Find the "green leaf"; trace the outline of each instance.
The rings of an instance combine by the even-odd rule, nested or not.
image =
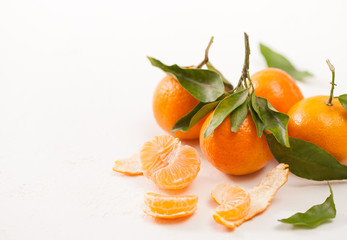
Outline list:
[[[256,100],[256,96],[255,96],[254,92],[252,92],[251,97],[251,99],[249,103],[250,110],[252,118],[256,126],[257,133],[258,137],[261,137],[263,133],[265,127],[263,122],[261,118],[260,119],[260,114],[259,107]]]
[[[288,147],[290,146],[287,128],[289,117],[288,115],[277,111],[272,106],[268,101],[267,99],[260,97],[255,97],[256,100],[255,100],[258,106],[259,116],[260,118],[264,124],[264,129],[271,132],[277,140],[277,141],[283,145]]]
[[[317,227],[317,226],[330,219],[331,219],[335,218],[336,214],[336,210],[333,197],[333,193],[330,184],[328,183],[330,191],[330,195],[322,204],[316,205],[307,210],[305,213],[297,213],[288,218],[277,220],[284,223],[286,223],[295,225],[299,225],[311,228]]]
[[[291,62],[282,55],[272,50],[268,47],[262,44],[260,44],[260,50],[265,59],[267,63],[268,67],[272,67],[281,69],[285,71],[295,79],[299,81],[303,81],[306,77],[314,76],[312,74],[306,71],[300,71],[295,68]]]
[[[262,120],[260,115],[259,106],[257,102],[257,97],[254,92],[254,90],[251,95],[251,104],[253,108],[253,110],[257,113],[258,117]]]
[[[219,101],[215,101],[217,102],[207,103],[203,103],[201,102],[190,112],[177,121],[173,127],[171,132],[174,133],[178,131],[187,131],[190,129],[202,119],[209,113],[218,105]]]
[[[161,69],[168,74],[176,79],[181,85],[185,89],[195,98],[202,102],[213,102],[224,93],[224,88],[223,81],[219,74],[215,72],[209,70],[197,69],[189,69],[181,68],[177,65],[173,65],[169,66],[164,64],[158,60],[148,57],[152,65]]]
[[[222,100],[218,105],[206,130],[204,134],[205,138],[209,136],[214,130],[214,129],[218,127],[229,114],[242,104],[244,103],[247,98],[248,94],[248,89],[243,89],[245,90],[238,91]]]
[[[344,95],[340,95],[338,98],[342,106],[347,110],[347,94],[342,94]]]
[[[231,131],[236,133],[243,123],[248,113],[248,100],[246,99],[244,103],[243,103],[233,111],[232,111],[230,115]]]
[[[261,137],[263,133],[264,129],[264,125],[262,121],[259,117],[255,110],[254,109],[253,105],[251,104],[249,104],[249,108],[251,113],[251,115],[256,127],[258,137]]]
[[[343,165],[335,158],[333,156],[323,149],[314,144],[300,139],[289,137],[290,148],[285,147],[277,142],[275,138],[271,133],[266,136],[269,147],[275,158],[279,163],[284,163],[288,164],[291,172],[296,175],[303,178],[319,181],[326,180],[338,180],[347,179],[347,166]]]
[[[223,81],[223,83],[227,91],[233,90],[233,85],[224,77],[222,73],[213,66],[209,60],[206,64],[206,65],[208,69],[209,70],[213,71],[219,74]]]

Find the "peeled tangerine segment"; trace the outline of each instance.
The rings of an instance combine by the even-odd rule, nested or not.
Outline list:
[[[200,169],[200,160],[197,151],[192,147],[185,145],[181,145],[181,143],[178,139],[168,135],[164,135],[162,136],[158,136],[149,141],[144,144],[140,152],[140,157],[142,165],[142,169],[145,176],[154,181],[160,188],[167,189],[180,189],[185,187],[193,181],[197,175]]]
[[[120,159],[115,161],[115,166],[114,164],[113,170],[117,172],[129,175],[141,175],[143,174],[141,164],[140,158],[138,153],[137,153],[128,158]]]
[[[226,186],[221,195],[221,204],[217,207],[216,212],[217,214],[227,220],[237,220],[246,216],[250,208],[250,203],[251,201],[249,193],[245,190],[235,185],[230,185]]]
[[[145,201],[144,199],[145,205],[144,212],[149,215],[154,217],[161,218],[166,218],[170,219],[182,217],[190,215],[194,213],[197,208],[198,196],[194,195],[167,195],[150,192],[145,194]]]
[[[277,192],[287,181],[289,172],[288,165],[281,163],[269,172],[262,180],[258,185],[248,191],[250,196],[251,201],[249,210],[245,216],[237,220],[229,220],[225,218],[217,212],[213,216],[215,221],[229,228],[233,229],[241,224],[246,221],[252,218],[256,215],[264,211],[269,205]],[[213,199],[219,204],[223,204],[223,192],[230,186],[226,183],[222,183],[217,185],[211,194]]]

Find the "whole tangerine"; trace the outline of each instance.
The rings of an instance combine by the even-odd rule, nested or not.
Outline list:
[[[186,90],[182,87],[176,79],[168,75],[160,81],[156,88],[154,92],[153,99],[153,110],[154,116],[158,124],[162,129],[171,134],[171,131],[176,122],[181,118],[190,112],[200,101],[195,98]],[[199,138],[200,129],[205,119],[199,120],[199,122],[186,132],[180,131],[176,132],[172,135],[181,139],[195,139]]]
[[[326,150],[339,161],[344,164],[347,164],[347,112],[336,98],[332,98],[332,105],[330,106],[326,104],[330,96],[315,96],[308,98],[302,100],[293,106],[288,113],[290,117],[288,125],[288,132],[289,136],[301,139],[312,143]]]
[[[200,146],[203,154],[208,161],[218,169],[226,174],[239,175],[244,175],[252,173],[261,169],[271,160],[273,156],[268,146],[265,135],[263,135],[259,138],[257,134],[256,127],[249,112],[248,114],[238,131],[235,133],[231,131],[230,116],[229,116],[214,130],[212,134],[205,138],[204,133],[210,122],[213,114],[210,114],[205,121],[201,129],[200,136]]]
[[[252,74],[251,79],[255,88],[255,95],[266,98],[276,110],[281,111],[279,112],[287,113],[292,106],[299,101],[304,98],[299,88],[292,77],[284,71],[280,69],[274,68],[267,68]]]

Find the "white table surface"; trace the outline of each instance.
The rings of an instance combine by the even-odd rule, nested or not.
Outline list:
[[[329,58],[336,68],[337,94],[347,93],[346,28],[347,17],[345,13],[346,1],[166,1],[56,0],[1,0],[0,6],[0,240],[21,239],[231,239],[341,239],[345,234],[347,218],[347,182],[333,182],[337,215],[334,220],[313,230],[296,229],[276,221],[324,201],[329,194],[327,183],[304,180],[290,174],[288,183],[280,190],[267,211],[231,232],[213,221],[212,214],[216,204],[210,199],[210,191],[216,183],[224,180],[249,188],[257,184],[267,171],[276,165],[275,159],[263,170],[245,177],[234,177],[225,175],[215,169],[202,157],[201,170],[196,180],[185,190],[179,192],[199,195],[198,211],[188,219],[172,221],[155,220],[142,213],[143,194],[148,191],[159,191],[154,185],[143,177],[126,177],[111,171],[115,159],[131,155],[144,141],[165,133],[157,125],[152,115],[151,100],[154,88],[164,74],[150,65],[147,54],[170,64],[176,63],[185,66],[199,63],[211,35],[215,35],[215,42],[211,48],[210,59],[234,84],[239,76],[243,61],[243,30],[249,34],[251,45],[251,73],[264,68],[265,64],[258,49],[258,43],[262,42],[283,53],[300,68],[309,70],[316,75],[300,86],[305,96],[329,93],[330,74],[324,59]],[[185,142],[197,147],[197,142]]]

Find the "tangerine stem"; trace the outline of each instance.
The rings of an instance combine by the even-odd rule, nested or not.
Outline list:
[[[247,85],[246,79],[248,79],[251,86],[254,91],[254,87],[253,84],[249,75],[249,59],[250,53],[249,38],[246,32],[244,32],[245,50],[245,56],[243,68],[242,72],[241,77],[244,81],[246,88],[248,84]]]
[[[214,37],[212,36],[206,49],[205,50],[205,55],[204,60],[196,67],[199,69],[209,61],[208,53],[209,53],[210,46],[212,45]]]
[[[335,68],[330,62],[328,58],[326,61],[328,65],[330,70],[332,73],[332,82],[330,83],[331,85],[331,89],[329,99],[326,103],[328,106],[332,106],[333,105],[332,103],[334,88],[336,86],[335,81]]]
[[[244,32],[245,49],[245,56],[243,69],[242,71],[242,75],[244,79],[247,78],[247,72],[249,68],[249,59],[250,51],[249,42],[249,38],[247,34],[247,33]]]

